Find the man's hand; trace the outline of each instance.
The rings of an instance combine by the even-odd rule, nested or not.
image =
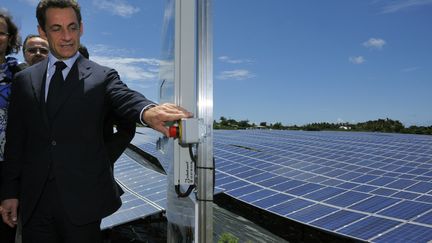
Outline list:
[[[0,211],[2,216],[3,222],[10,226],[12,228],[16,226],[18,221],[17,218],[18,199],[5,199],[7,200],[3,200],[1,204],[1,211]]]
[[[151,108],[145,111],[143,115],[143,121],[148,125],[154,129],[162,133],[169,137],[169,129],[165,126],[165,122],[175,121],[179,120],[183,118],[188,118],[194,115],[183,108],[174,104],[166,103],[165,104],[159,105]]]

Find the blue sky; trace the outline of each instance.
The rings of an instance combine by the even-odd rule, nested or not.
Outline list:
[[[432,32],[429,27],[432,22],[432,0],[331,0],[327,1],[257,0],[213,0],[214,50],[214,117],[217,121],[221,116],[258,123],[264,121],[300,125],[313,122],[360,122],[382,118],[389,118],[399,120],[406,125],[432,125]],[[83,43],[87,45],[92,59],[100,63],[116,68],[125,82],[131,87],[140,91],[152,100],[157,100],[158,74],[161,51],[161,38],[164,4],[164,0],[81,0],[84,25]],[[36,32],[35,7],[38,1],[30,0],[1,1],[0,7],[10,10],[23,35]]]

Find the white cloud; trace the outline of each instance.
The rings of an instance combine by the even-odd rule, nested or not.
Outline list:
[[[370,39],[364,42],[363,45],[364,46],[371,49],[382,49],[383,46],[386,45],[386,41],[382,39],[378,38],[370,38]]]
[[[349,57],[349,61],[354,64],[361,64],[365,62],[366,61],[363,56],[358,56],[354,57]]]
[[[239,69],[236,70],[224,71],[217,77],[220,79],[224,80],[229,79],[242,80],[252,78],[256,76],[249,72],[249,70]]]
[[[432,0],[395,0],[397,1],[392,1],[384,6],[383,7],[381,13],[385,14],[388,13],[392,13],[396,12],[409,8],[420,6],[428,5],[432,5]]]
[[[231,64],[235,64],[250,63],[253,61],[249,59],[232,59],[231,57],[227,56],[220,56],[218,59],[223,62],[229,63]]]
[[[129,17],[136,13],[140,11],[140,9],[131,5],[130,4],[123,0],[93,0],[93,5],[100,9],[105,10],[112,13],[112,14],[117,15],[123,17]]]
[[[120,75],[122,80],[132,82],[137,82],[143,84],[153,85],[158,82],[159,69],[158,69],[160,61],[156,59],[146,58],[132,58],[128,57],[108,56],[90,56],[90,59],[102,65],[110,67],[115,69]]]

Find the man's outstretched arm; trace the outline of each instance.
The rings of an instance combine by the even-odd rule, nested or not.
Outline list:
[[[188,118],[194,115],[183,108],[174,104],[166,103],[165,104],[159,105],[152,107],[145,111],[142,115],[142,120],[149,126],[158,131],[162,133],[166,136],[169,136],[169,131],[165,124],[166,122],[175,121],[179,120],[183,118]]]

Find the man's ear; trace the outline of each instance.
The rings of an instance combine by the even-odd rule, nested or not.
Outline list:
[[[80,24],[80,38],[83,34],[83,32],[84,26],[82,21]]]
[[[46,32],[41,28],[42,27],[38,25],[38,30],[39,34],[41,37],[42,38],[46,40],[47,40]]]

